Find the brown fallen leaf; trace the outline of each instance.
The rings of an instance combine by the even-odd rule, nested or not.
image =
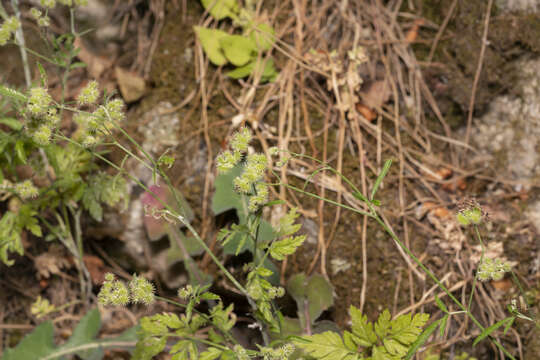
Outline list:
[[[370,122],[372,122],[377,116],[377,114],[372,110],[366,106],[360,103],[357,103],[355,106],[356,110],[365,118]]]
[[[445,218],[451,216],[451,214],[447,208],[443,207],[438,207],[432,211],[435,216],[442,219],[443,218]]]
[[[444,180],[449,178],[452,176],[453,172],[451,169],[445,168],[440,168],[440,169],[436,171],[436,174],[441,177],[439,178]]]
[[[81,49],[80,50],[77,56],[79,59],[87,65],[86,69],[93,79],[99,79],[103,73],[105,71],[113,65],[113,61],[107,58],[100,56],[94,54],[86,48],[80,38],[76,38],[74,42],[74,46]]]
[[[443,184],[442,184],[441,188],[449,192],[454,192],[459,189],[460,190],[465,190],[467,186],[467,184],[464,178],[460,177],[450,182]]]
[[[122,97],[126,103],[130,103],[138,100],[144,95],[145,91],[145,83],[144,79],[135,73],[123,69],[117,66],[115,69],[115,73]]]
[[[418,36],[418,32],[420,27],[424,24],[424,20],[422,19],[416,19],[411,29],[410,28],[406,35],[406,41],[409,43],[411,43],[415,41]]]
[[[65,251],[62,247],[57,244],[53,244],[49,247],[48,251],[39,255],[34,258],[34,264],[38,273],[38,277],[42,279],[48,279],[52,274],[57,275],[61,273],[63,268],[64,269],[70,268],[71,264],[66,255]]]
[[[87,268],[91,278],[94,285],[98,285],[103,283],[106,271],[105,270],[105,265],[101,259],[93,255],[83,255],[83,261]]]
[[[359,94],[362,101],[362,104],[370,109],[375,109],[379,108],[390,99],[391,91],[388,81],[384,80],[378,80],[370,84],[367,88],[362,90]]]
[[[491,285],[497,290],[501,291],[506,292],[512,287],[512,281],[509,279],[501,279],[503,280],[494,281],[496,280],[491,281]]]

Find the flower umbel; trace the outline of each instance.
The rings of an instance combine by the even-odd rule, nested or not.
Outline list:
[[[154,292],[155,290],[153,284],[143,277],[139,277],[135,274],[129,284],[129,287],[131,295],[131,299],[132,303],[141,303],[147,305],[149,305],[155,302],[155,296]]]
[[[19,183],[15,185],[15,191],[18,196],[22,199],[24,200],[37,197],[39,193],[38,188],[33,184],[31,180],[26,180],[24,181]]]
[[[98,83],[95,81],[91,81],[82,89],[78,97],[77,98],[77,102],[81,105],[94,104],[97,100],[100,94],[99,93]]]
[[[98,302],[103,305],[116,305],[114,306],[122,305],[126,306],[129,302],[130,298],[128,289],[125,283],[119,280],[116,280],[115,276],[111,273],[105,274],[105,281],[98,295]]]
[[[494,280],[496,281],[500,280],[504,277],[504,273],[511,271],[511,264],[505,260],[504,262],[500,259],[494,259],[486,258],[480,264],[478,270],[478,279],[482,281],[490,280]]]

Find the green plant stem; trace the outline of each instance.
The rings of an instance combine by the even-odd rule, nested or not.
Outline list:
[[[321,200],[334,205],[339,206],[343,208],[365,216],[372,217],[372,214],[369,213],[362,210],[356,209],[347,205],[343,204],[340,203],[330,199],[322,197],[316,194],[305,191],[299,188],[289,184],[285,183],[279,183],[276,185],[282,185],[290,189],[311,197]],[[275,185],[273,184],[267,184],[270,185]]]
[[[194,236],[199,243],[228,279],[246,296],[248,295],[246,290],[224,266],[200,237],[196,230],[180,215],[166,203],[156,194],[138,179],[122,168],[112,162],[103,156],[95,152],[92,152],[95,156],[109,165],[121,173],[125,174],[128,177],[147,192],[153,197],[160,202],[162,206],[170,212],[178,220],[183,223]],[[87,150],[84,146],[66,136],[59,134],[55,134],[59,138]]]
[[[0,17],[4,20],[5,20],[9,17],[8,16],[7,12],[6,12],[4,7],[0,1]]]
[[[386,224],[382,220],[373,209],[374,213],[371,217],[377,221],[393,239],[423,271],[435,282],[440,289],[444,291],[451,300],[476,324],[479,329],[483,332],[485,329],[482,325],[470,311],[456,298],[452,294],[425,265],[409,250]],[[516,360],[497,340],[490,336],[491,341],[507,356],[511,359]]]
[[[383,221],[378,214],[373,203],[367,199],[364,195],[359,192],[370,211],[369,213],[361,210],[355,209],[351,207],[306,191],[285,183],[280,182],[278,185],[282,185],[298,192],[318,199],[354,212],[363,215],[365,215],[373,219],[383,228],[408,256],[431,278],[437,285],[475,324],[483,332],[485,329],[472,313],[456,298],[452,294],[438,279],[408,248]],[[490,336],[490,340],[507,356],[512,360],[516,360],[497,340]],[[347,184],[353,184],[348,179],[346,181],[344,176],[340,175],[345,180]],[[328,166],[330,170],[334,171],[334,169]],[[306,155],[301,155],[304,157],[310,157]],[[355,189],[354,184],[351,188]],[[336,169],[335,173],[339,174]],[[318,163],[322,163],[315,159]]]
[[[126,348],[130,348],[135,347],[137,341],[110,341],[106,340],[97,341],[90,343],[69,348],[56,352],[53,354],[40,358],[40,360],[50,360],[60,358],[67,355],[76,353],[87,350],[102,348],[120,348],[118,347]]]
[[[477,239],[481,246],[481,256],[480,260],[479,265],[481,265],[484,259],[485,253],[485,247],[480,234],[479,231],[478,226],[474,223],[474,228]],[[474,278],[473,282],[470,296],[467,308],[470,311],[473,299],[474,293],[475,293],[478,276],[478,270],[477,268]]]
[[[24,74],[27,88],[29,89],[31,86],[31,78],[30,71],[26,49],[25,44],[25,40],[23,31],[22,27],[21,16],[19,8],[19,0],[10,0],[15,13],[15,16],[18,20],[21,25],[19,27],[15,32],[15,36],[21,55],[21,59],[22,61]]]
[[[160,300],[170,304],[173,305],[180,307],[184,309],[188,307],[184,304],[159,296],[155,296],[155,300]],[[238,344],[238,341],[228,332],[222,330],[218,328],[224,336],[228,338],[232,343]],[[205,314],[200,312],[196,309],[192,310],[201,316],[209,323],[211,323],[211,318]]]

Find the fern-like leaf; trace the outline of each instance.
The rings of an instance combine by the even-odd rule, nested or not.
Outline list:
[[[296,346],[304,350],[308,354],[318,359],[331,360],[361,360],[360,355],[346,347],[341,337],[338,333],[330,331],[329,331],[309,336],[304,336],[293,341]]]

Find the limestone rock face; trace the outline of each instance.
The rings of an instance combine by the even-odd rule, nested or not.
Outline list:
[[[489,165],[494,168],[499,176],[517,182],[516,190],[524,189],[540,184],[540,74],[538,70],[540,66],[540,59],[526,59],[519,62],[520,73],[514,96],[506,95],[495,98],[490,105],[488,110],[481,118],[475,119],[472,141],[474,145],[480,152],[482,157],[489,159]],[[525,213],[540,233],[540,199],[530,203]]]

